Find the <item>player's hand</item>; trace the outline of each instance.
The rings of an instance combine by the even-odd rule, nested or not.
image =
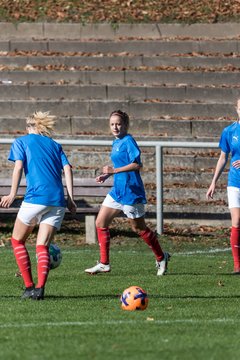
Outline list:
[[[103,174],[99,175],[98,178],[97,176],[95,180],[97,181],[95,182],[102,184],[100,183],[104,183],[109,176],[108,174]]]
[[[213,197],[215,190],[215,185],[213,184],[212,183],[208,190],[206,194],[206,199],[209,200],[209,199],[213,199]]]
[[[72,215],[76,214],[77,206],[75,202],[69,197],[67,201],[67,207],[71,214],[74,214]]]
[[[16,197],[10,194],[6,196],[4,196],[2,197],[0,203],[0,207],[9,208],[13,202],[15,198]]]

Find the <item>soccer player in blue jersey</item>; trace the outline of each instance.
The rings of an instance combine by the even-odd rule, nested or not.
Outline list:
[[[227,187],[228,203],[230,211],[232,227],[231,228],[230,242],[232,251],[234,266],[234,274],[240,274],[240,98],[237,102],[236,110],[238,115],[238,120],[224,129],[222,132],[219,144],[221,151],[212,181],[206,195],[207,199],[212,199],[215,191],[217,181],[222,173],[227,163],[229,155],[231,156],[229,172],[228,173],[228,183]]]
[[[163,252],[157,238],[157,234],[146,225],[144,217],[146,200],[144,186],[140,174],[140,170],[142,166],[140,156],[141,152],[135,140],[128,132],[129,124],[129,116],[124,112],[118,110],[111,113],[109,122],[111,131],[115,139],[112,145],[111,159],[114,167],[107,165],[103,167],[103,173],[95,179],[99,183],[103,183],[108,177],[113,175],[114,179],[114,183],[112,188],[104,200],[96,220],[96,226],[98,239],[100,250],[100,262],[95,266],[84,271],[90,274],[105,273],[111,270],[109,261],[110,239],[109,226],[114,218],[122,212],[127,216],[132,230],[138,234],[144,240],[154,253],[156,258],[157,275],[166,275],[168,262],[170,256],[167,252]]]
[[[55,116],[50,116],[48,112],[37,112],[27,118],[26,125],[28,134],[18,138],[13,142],[8,159],[14,162],[11,191],[9,195],[3,196],[0,202],[0,207],[9,207],[13,202],[17,194],[18,187],[21,179],[23,170],[25,174],[27,187],[24,199],[19,210],[15,223],[12,235],[11,241],[15,257],[26,288],[22,295],[22,299],[30,298],[34,300],[40,300],[44,299],[44,290],[50,267],[50,259],[48,249],[49,245],[53,238],[56,230],[59,230],[65,213],[66,204],[71,213],[75,213],[76,209],[76,205],[73,199],[73,182],[71,166],[60,144],[54,141],[51,137],[55,123]],[[37,224],[39,224],[36,245],[36,253],[38,260],[37,269],[38,281],[35,287],[32,276],[30,258],[25,243],[29,235]],[[64,195],[64,190],[62,182],[62,170],[64,171],[67,189],[67,204]]]

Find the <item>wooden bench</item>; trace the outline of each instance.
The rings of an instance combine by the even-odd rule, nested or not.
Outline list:
[[[83,179],[74,179],[74,198],[77,204],[77,210],[76,217],[80,216],[85,218],[85,222],[86,244],[92,244],[97,242],[97,238],[95,226],[95,220],[101,205],[103,199],[109,191],[112,185],[112,179],[107,180],[104,184],[97,184],[95,179],[89,178]],[[4,216],[8,214],[16,214],[18,211],[24,196],[26,189],[26,184],[25,180],[22,180],[19,187],[17,197],[10,208],[0,208],[0,215]],[[11,186],[11,179],[0,179],[0,197],[9,194]],[[65,217],[70,217],[69,212],[67,209]]]

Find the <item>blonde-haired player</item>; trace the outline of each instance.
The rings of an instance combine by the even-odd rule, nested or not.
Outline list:
[[[73,183],[72,170],[68,160],[60,145],[51,138],[56,120],[49,112],[36,112],[27,118],[26,123],[27,135],[15,139],[10,149],[9,160],[14,162],[11,191],[9,195],[3,196],[0,202],[0,207],[9,207],[13,202],[16,197],[23,170],[26,177],[27,189],[16,219],[11,240],[14,254],[26,288],[22,296],[22,299],[30,298],[36,300],[40,300],[44,299],[44,291],[50,267],[50,260],[48,250],[49,245],[53,238],[56,230],[59,230],[65,213],[66,204],[71,213],[76,212],[76,205],[73,199]],[[37,271],[38,277],[38,281],[35,288],[32,276],[30,258],[25,243],[36,224],[39,224],[36,245],[36,252],[38,260]],[[64,171],[67,189],[67,204],[64,195],[64,190],[62,182],[62,169]]]

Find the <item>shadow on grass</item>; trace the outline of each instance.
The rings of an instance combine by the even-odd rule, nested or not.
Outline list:
[[[44,300],[70,300],[79,300],[90,299],[95,300],[114,299],[118,298],[120,299],[121,294],[117,295],[112,295],[114,294],[109,295],[107,294],[105,295],[45,295]],[[15,300],[19,300],[23,303],[26,303],[34,301],[31,299],[21,299],[21,296],[19,295],[0,295],[0,301],[1,299],[6,300],[11,300],[9,299]]]
[[[96,301],[110,299],[120,299],[121,294],[117,295],[107,294],[103,295],[99,294],[100,295],[46,295],[44,301],[51,300],[89,300]],[[240,299],[240,294],[238,295],[182,295],[157,295],[151,294],[150,296],[149,294],[149,299],[180,299],[178,300],[185,299],[214,299],[212,300],[219,299]],[[31,302],[32,300],[31,299],[21,300],[19,296],[4,295],[0,295],[0,299],[7,300],[18,300],[22,302],[23,303]]]

